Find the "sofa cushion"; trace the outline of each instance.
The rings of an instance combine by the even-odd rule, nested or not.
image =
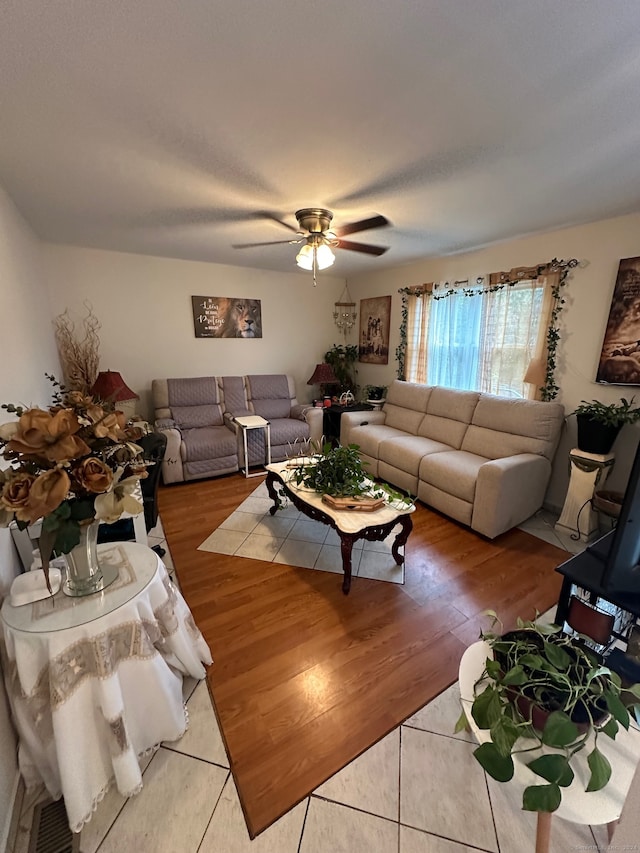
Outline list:
[[[483,394],[476,407],[471,424],[464,437],[462,449],[472,453],[480,454],[488,458],[496,459],[523,453],[531,453],[542,455],[551,460],[554,452],[563,418],[563,408],[560,404],[518,399],[506,398]]]
[[[485,457],[459,450],[445,452],[429,454],[422,459],[419,471],[419,478],[437,489],[473,504],[479,468],[488,461]]]
[[[426,412],[429,399],[434,387],[421,384],[408,382],[401,380],[394,380],[389,387],[386,399],[386,402],[403,408],[416,410],[423,413]]]
[[[270,421],[287,418],[290,413],[290,400],[284,400],[270,399],[268,400],[257,400],[250,403],[254,413]]]
[[[379,447],[382,441],[393,438],[402,438],[406,436],[405,432],[401,430],[395,429],[384,424],[368,424],[352,428],[349,435],[349,442],[357,445],[363,453],[375,459],[379,459]]]
[[[419,436],[392,437],[384,440],[379,444],[379,457],[385,462],[397,469],[418,476],[421,460],[425,454],[449,451],[453,448],[449,445]]]
[[[238,470],[238,458],[236,454],[203,461],[185,463],[183,467],[185,476],[184,479],[188,481],[205,477],[219,476],[221,474],[234,472]]]
[[[219,426],[223,424],[223,414],[221,406],[217,405],[194,405],[192,406],[176,406],[172,407],[173,420],[181,430],[188,430],[193,428],[197,428]]]
[[[224,426],[205,427],[185,430],[182,436],[181,456],[184,462],[192,462],[213,460],[219,457],[237,457],[237,444],[236,435]]]
[[[224,396],[225,406],[225,410],[235,416],[239,416],[249,411],[247,404],[244,380],[242,376],[222,376],[218,381]]]
[[[429,506],[462,523],[471,526],[473,509],[473,504],[467,501],[454,496],[447,491],[435,487],[421,480],[418,486],[418,495],[419,499]]]
[[[465,391],[440,387],[434,387],[429,398],[426,414],[419,427],[418,434],[449,445],[456,449],[460,448],[468,427],[471,422],[476,405],[480,396],[479,392]]]
[[[282,419],[278,418],[270,421],[270,437],[272,446],[279,445],[283,445],[287,443],[293,443],[296,439],[299,441],[309,437],[309,426],[306,421],[287,418]]]
[[[217,382],[215,377],[198,377],[192,378],[167,379],[168,393],[168,407],[196,406],[208,404],[216,404],[221,402],[219,395]]]
[[[280,374],[276,375],[250,375],[246,377],[249,406],[256,414],[268,419],[285,418],[289,417],[291,409],[291,400],[288,381],[286,375]]]
[[[429,386],[395,380],[391,385],[383,409],[385,416],[385,425],[416,435],[427,408],[427,403],[433,389]]]

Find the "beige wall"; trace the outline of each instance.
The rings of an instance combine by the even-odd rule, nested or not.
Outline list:
[[[295,378],[300,402],[307,401],[319,390],[305,384],[314,367],[339,336],[332,317],[333,304],[344,289],[344,280],[320,274],[315,289],[310,272],[286,274],[236,267],[46,244],[44,253],[49,295],[54,315],[68,308],[81,327],[84,300],[88,300],[100,322],[100,368],[119,371],[129,386],[141,396],[140,407],[143,414],[151,414],[150,391],[152,378],[261,373],[291,373]],[[191,303],[191,295],[240,296],[262,300],[263,339],[195,339]]]
[[[607,404],[636,393],[640,404],[640,388],[597,385],[594,380],[619,260],[640,255],[640,213],[503,243],[479,251],[424,261],[401,267],[349,278],[349,288],[355,300],[380,295],[392,295],[392,312],[389,367],[360,365],[360,383],[387,384],[386,380],[395,375],[396,365],[394,355],[398,344],[401,315],[401,297],[397,292],[399,288],[429,281],[458,280],[489,272],[546,262],[554,258],[577,258],[581,265],[572,271],[565,292],[566,305],[562,315],[562,337],[559,349],[557,382],[561,390],[558,398],[569,414],[581,400],[599,399]],[[561,507],[566,493],[567,481],[567,451],[576,444],[575,418],[569,418],[556,459],[553,476],[547,499],[549,506]],[[640,424],[623,430],[616,443],[617,465],[607,485],[623,489],[640,433]]]
[[[50,312],[42,283],[41,260],[39,243],[4,190],[0,186],[0,303],[2,318],[2,355],[0,371],[0,403],[48,404],[51,387],[43,373],[57,373],[59,366],[50,321]],[[0,680],[0,850],[4,849],[18,777],[16,754],[16,738],[10,721],[3,684]],[[8,529],[0,529],[0,599],[6,594],[14,577],[19,571],[18,559]],[[0,423],[10,420],[6,412],[0,410]]]

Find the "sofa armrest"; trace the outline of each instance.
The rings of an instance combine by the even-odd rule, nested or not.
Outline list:
[[[170,429],[174,429],[180,432],[180,428],[174,420],[169,418],[163,418],[155,421],[154,427],[156,431],[164,431]]]
[[[322,444],[324,429],[324,409],[308,405],[305,408],[304,418],[309,426],[309,439],[317,448]]]
[[[521,523],[534,514],[542,505],[551,474],[551,464],[544,456],[526,453],[489,461],[480,467],[476,487],[471,525],[473,529],[489,538],[493,538]]]
[[[160,419],[155,422],[155,427],[156,431],[161,432],[167,437],[167,444],[165,454],[162,463],[162,475],[163,483],[167,485],[172,483],[184,481],[184,474],[181,455],[182,433],[173,420],[169,419]]]
[[[369,424],[384,424],[386,417],[386,413],[378,410],[362,411],[346,412],[342,413],[340,420],[340,444],[347,445],[351,443],[350,434],[355,427],[362,426]]]
[[[310,404],[296,404],[291,407],[290,418],[299,420],[303,421],[307,420],[306,415],[308,409],[312,409],[314,407]]]
[[[254,413],[247,409],[237,410],[231,412],[224,412],[223,417],[224,425],[228,427],[231,431],[236,432],[238,431],[238,425],[234,423],[234,418],[253,415]]]

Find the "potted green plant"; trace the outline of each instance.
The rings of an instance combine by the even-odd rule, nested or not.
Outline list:
[[[355,366],[358,356],[358,347],[355,345],[338,345],[334,344],[324,355],[324,361],[331,365],[339,384],[339,393],[350,391],[355,395],[357,391],[356,376],[357,371]]]
[[[618,434],[624,425],[636,423],[640,418],[640,408],[633,408],[634,396],[629,400],[622,397],[620,403],[613,403],[608,405],[596,400],[589,402],[583,400],[573,413],[576,417],[578,432],[578,446],[581,451],[597,454],[605,454],[609,453]]]
[[[481,635],[493,652],[476,684],[471,713],[478,729],[490,731],[490,739],[475,750],[474,755],[485,771],[497,781],[508,782],[514,775],[514,755],[526,756],[523,761],[540,779],[541,784],[528,786],[523,793],[523,809],[551,813],[561,804],[562,788],[572,784],[576,760],[585,761],[582,750],[587,749],[586,760],[590,773],[586,791],[597,791],[605,787],[611,776],[611,765],[598,747],[598,739],[603,736],[615,739],[620,725],[629,728],[631,706],[637,713],[640,685],[623,688],[620,677],[606,666],[595,652],[589,649],[579,637],[565,635],[557,625],[543,625],[518,619],[516,631],[500,634],[489,631]],[[467,725],[464,711],[456,726],[457,732]],[[623,697],[630,699],[630,705],[623,703]]]
[[[363,392],[365,400],[380,402],[384,400],[387,389],[388,386],[378,385],[366,385]]]

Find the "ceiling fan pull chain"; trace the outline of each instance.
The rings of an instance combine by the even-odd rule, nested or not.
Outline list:
[[[313,284],[315,288],[317,284],[316,275],[316,248],[314,245],[313,252]]]

